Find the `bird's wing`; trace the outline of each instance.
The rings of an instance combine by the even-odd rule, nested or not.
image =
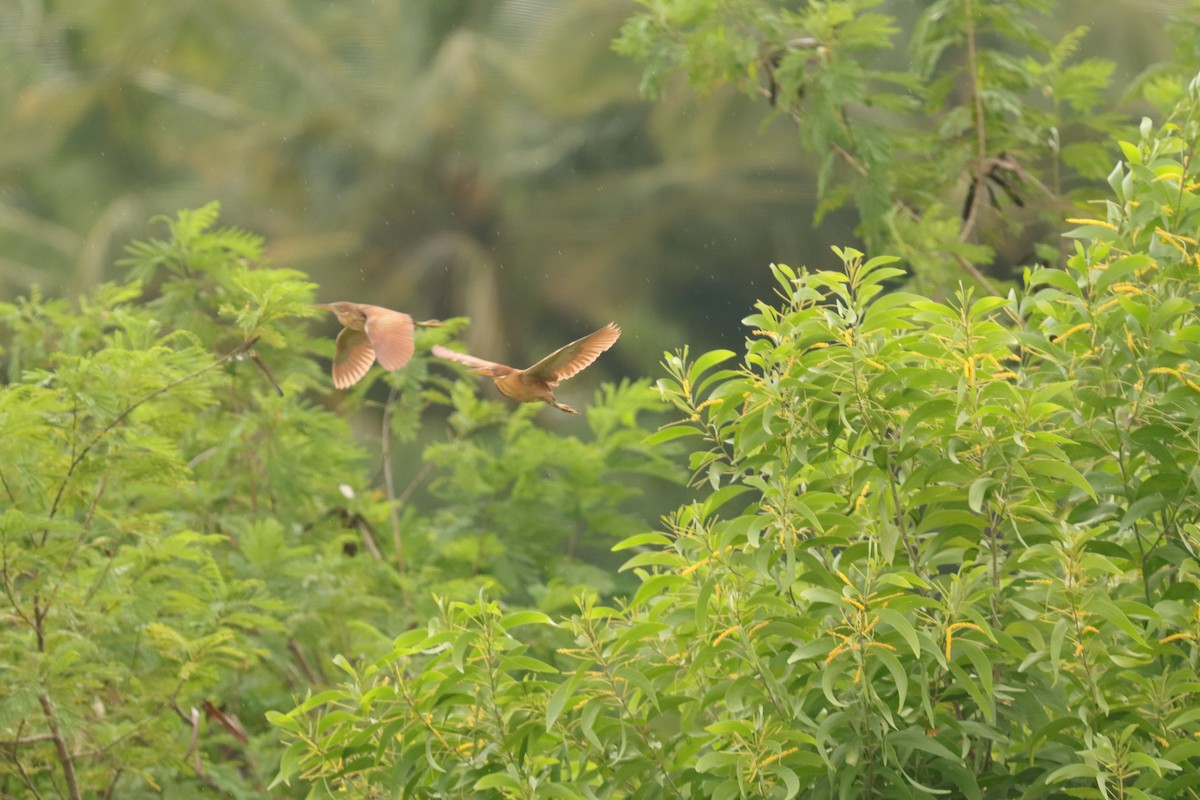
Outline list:
[[[388,370],[395,370],[404,366],[412,357],[414,350],[413,331],[415,326],[412,319],[408,314],[370,305],[364,328],[381,366]]]
[[[619,338],[622,330],[614,323],[610,323],[604,327],[553,352],[526,370],[526,375],[553,383],[571,378],[589,365]]]
[[[344,389],[353,385],[365,375],[375,360],[375,353],[367,336],[361,331],[344,328],[337,337],[335,354],[332,366],[332,374],[334,386],[339,389]]]
[[[469,355],[469,354],[457,352],[439,345],[433,345],[431,352],[437,357],[453,361],[478,369],[486,369],[502,365]]]

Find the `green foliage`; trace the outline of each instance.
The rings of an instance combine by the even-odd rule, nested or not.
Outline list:
[[[288,744],[276,782],[304,782],[313,796],[566,798],[911,797],[1173,797],[1194,795],[1200,771],[1197,659],[1200,645],[1200,426],[1199,213],[1193,148],[1200,132],[1200,95],[1194,85],[1187,103],[1157,131],[1147,122],[1114,172],[1103,218],[1073,220],[1075,248],[1064,269],[1030,270],[1019,293],[981,299],[962,289],[949,303],[881,289],[899,273],[890,260],[839,249],[840,270],[773,269],[777,302],[761,302],[745,323],[754,331],[742,358],[728,351],[668,356],[660,390],[681,416],[648,439],[694,443],[690,466],[703,495],[666,516],[663,530],[635,534],[617,545],[641,584],[618,603],[582,594],[575,614],[555,618],[490,601],[446,602],[426,628],[403,633],[377,661],[349,665],[342,684],[271,718]]]
[[[168,236],[130,247],[130,282],[102,285],[75,308],[37,295],[0,307],[6,385],[0,391],[0,608],[0,796],[262,796],[278,761],[265,712],[290,707],[298,696],[327,687],[334,654],[377,659],[395,636],[436,610],[431,594],[470,599],[480,588],[557,607],[576,585],[604,574],[587,560],[650,520],[639,486],[667,487],[683,479],[667,460],[643,445],[638,416],[662,403],[645,383],[607,388],[588,411],[588,441],[535,429],[532,407],[513,413],[500,402],[476,400],[472,384],[429,372],[428,345],[451,337],[465,321],[418,332],[418,354],[404,370],[389,374],[378,368],[339,402],[313,355],[331,355],[330,322],[315,341],[307,331],[315,287],[298,272],[265,266],[258,236],[219,227],[216,203],[166,220]],[[383,405],[381,429],[383,469],[357,442],[343,412],[375,412]],[[402,456],[422,466],[400,487],[391,467]],[[449,414],[444,438],[435,434]]]
[[[616,48],[644,62],[644,90],[651,92],[677,70],[703,92],[730,83],[794,122],[803,145],[820,158],[818,218],[853,201],[867,246],[896,252],[914,263],[915,277],[927,293],[952,284],[966,273],[991,292],[989,274],[1006,280],[1034,254],[1013,250],[1013,243],[1037,243],[1037,260],[1057,263],[1062,209],[1086,193],[1067,189],[1086,180],[1092,193],[1107,169],[1108,157],[1096,134],[1115,132],[1120,118],[1103,101],[1115,63],[1105,59],[1076,57],[1087,28],[1072,29],[1057,41],[1049,40],[1036,23],[1054,15],[1059,3],[1045,0],[1016,4],[1002,0],[928,3],[906,30],[881,0],[835,0],[795,5],[766,0],[714,4],[704,0],[639,0],[644,9],[626,22]],[[907,46],[906,58],[899,65],[893,51]]]

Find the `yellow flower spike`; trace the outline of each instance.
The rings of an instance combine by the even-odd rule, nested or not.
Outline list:
[[[475,746],[474,742],[469,741],[461,744],[455,748],[456,752],[461,754],[473,750]]]
[[[1074,653],[1075,657],[1079,657],[1082,653],[1084,648],[1082,642],[1076,642],[1074,649]]]
[[[718,635],[713,642],[713,647],[715,647],[721,643],[725,639],[740,629],[741,625],[735,625],[728,628]]]
[[[839,570],[835,570],[835,574],[848,586],[854,586],[851,582],[843,572]]]
[[[885,371],[886,367],[882,364],[872,359],[868,358],[864,362],[871,366],[880,371]]]
[[[1190,640],[1195,640],[1196,636],[1193,634],[1180,632],[1180,633],[1173,634],[1158,640],[1160,644],[1166,644],[1171,642],[1185,639]]]
[[[1093,626],[1087,624],[1081,631],[1082,634],[1093,633],[1099,633],[1099,630]]]
[[[702,411],[706,408],[716,405],[718,405],[723,402],[723,400],[714,398],[705,401],[696,407],[696,412]]]
[[[853,683],[857,685],[861,681],[862,675],[862,668],[861,664],[857,667],[854,678]]]
[[[1180,380],[1185,380],[1184,376],[1179,370],[1168,367],[1157,367],[1149,370],[1149,374],[1169,374]]]
[[[982,633],[982,629],[978,625],[968,622],[956,622],[947,626],[946,633],[945,655],[948,661],[951,657],[953,636],[955,631],[963,629],[975,630]]]
[[[842,653],[852,648],[846,645],[838,645],[831,650],[824,663],[829,664],[835,658]]]
[[[799,747],[793,747],[779,753],[771,755],[764,759],[756,765],[756,769],[760,769],[774,763],[787,756],[795,753],[799,751]]]
[[[859,610],[865,612],[867,608],[862,603],[850,597],[842,596],[841,600],[853,606]]]
[[[865,501],[871,488],[871,482],[867,481],[864,485],[854,505],[854,511],[858,512]]]
[[[1112,298],[1096,308],[1093,314],[1097,315],[1102,313],[1120,302],[1118,298]]]
[[[1006,370],[1002,370],[993,374],[992,378],[996,380],[1013,379],[1017,379],[1019,376],[1014,372]]]
[[[1144,295],[1145,291],[1139,287],[1131,283],[1125,282],[1114,283],[1110,288],[1114,292],[1126,294],[1131,294],[1137,296]]]
[[[805,352],[827,348],[832,345],[828,342],[818,342],[811,345],[807,348]]]
[[[886,643],[875,641],[867,643],[867,647],[875,647],[885,649],[893,652],[897,652],[897,648],[893,646]]]
[[[1001,365],[995,356],[989,353],[980,353],[974,355],[973,358],[978,361],[988,361],[998,369],[1002,369]]]
[[[689,575],[710,562],[711,558],[705,558],[687,567],[681,572],[681,576],[685,576]]]
[[[1200,385],[1193,381],[1189,379],[1185,381],[1188,386],[1199,393],[1200,393]]]
[[[770,624],[771,620],[765,620],[751,627],[746,633],[749,638],[758,631]]]
[[[1080,218],[1068,218],[1066,221],[1073,224],[1088,225],[1095,225],[1109,229],[1117,233],[1118,228],[1110,223],[1100,220]]]
[[[1051,338],[1052,343],[1058,343],[1078,332],[1089,329],[1092,327],[1091,323],[1084,322],[1070,328],[1061,334]]]

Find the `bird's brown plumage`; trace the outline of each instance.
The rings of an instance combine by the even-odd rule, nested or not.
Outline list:
[[[614,322],[553,352],[528,368],[521,370],[435,345],[431,350],[435,356],[467,365],[477,372],[490,376],[503,394],[520,402],[545,402],[569,413],[579,413],[554,399],[553,389],[558,383],[574,376],[591,364],[619,338],[621,330]]]
[[[408,314],[373,305],[345,302],[319,304],[312,307],[332,311],[344,327],[337,337],[332,372],[334,386],[339,389],[349,388],[361,379],[377,359],[386,370],[396,370],[406,365],[414,351],[413,332],[415,323]]]

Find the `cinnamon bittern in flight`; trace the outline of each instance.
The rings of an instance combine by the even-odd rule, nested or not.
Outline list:
[[[414,349],[413,333],[414,325],[436,326],[441,324],[433,321],[415,323],[408,314],[377,306],[350,302],[336,302],[327,304],[315,304],[311,307],[332,311],[344,327],[337,337],[332,372],[334,386],[339,389],[349,388],[364,376],[376,359],[386,370],[395,370],[405,366],[412,356]]]
[[[587,367],[619,338],[621,330],[614,322],[606,326],[555,351],[527,369],[522,370],[489,361],[436,345],[431,349],[435,356],[470,366],[474,372],[491,377],[502,394],[520,402],[544,402],[568,413],[579,412],[555,400],[553,389],[560,382],[574,376]]]

